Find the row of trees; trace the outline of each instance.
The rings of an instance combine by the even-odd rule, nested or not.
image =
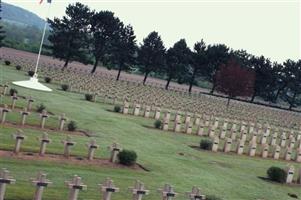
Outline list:
[[[174,80],[180,83],[189,83],[189,93],[199,79],[205,80],[212,83],[211,94],[217,89],[223,91],[218,84],[217,78],[221,76],[220,70],[221,66],[231,66],[233,72],[244,77],[252,77],[248,80],[254,80],[250,101],[254,101],[255,97],[262,97],[265,101],[276,102],[280,98],[288,102],[291,108],[297,105],[299,101],[298,97],[301,92],[301,61],[296,61],[288,60],[282,64],[271,61],[263,56],[258,57],[250,54],[243,50],[234,50],[223,44],[208,45],[202,40],[196,43],[191,50],[187,45],[185,39],[181,39],[168,49],[166,49],[160,35],[154,31],[147,36],[138,47],[132,25],[126,25],[110,11],[92,11],[86,6],[80,3],[76,3],[68,6],[66,9],[66,15],[61,19],[48,20],[51,28],[51,33],[48,39],[52,43],[51,48],[52,48],[53,56],[65,61],[64,70],[70,61],[77,60],[87,64],[91,60],[95,63],[91,73],[94,73],[99,64],[118,70],[117,80],[119,80],[120,72],[124,70],[128,70],[134,66],[138,68],[144,75],[143,83],[145,84],[148,77],[151,74],[159,75],[167,80],[165,89],[168,89],[170,82]],[[246,69],[248,72],[238,69],[236,65]]]

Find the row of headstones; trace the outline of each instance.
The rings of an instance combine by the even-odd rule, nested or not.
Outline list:
[[[221,106],[216,106],[216,104],[213,105],[212,103],[212,106],[219,107]],[[94,86],[95,84],[92,80],[91,80],[91,81],[93,84]],[[181,100],[180,102],[185,102],[184,98],[183,101]],[[80,81],[75,81],[78,83],[80,83]],[[170,103],[172,101],[169,100],[168,102]],[[78,76],[82,76],[80,73]],[[146,96],[144,93],[142,96]],[[193,107],[196,107],[194,104]],[[98,84],[96,84],[96,85],[100,85]],[[163,93],[166,94],[166,92]],[[189,97],[184,97],[187,98]],[[235,109],[238,110],[240,109]],[[109,83],[108,85],[110,85]],[[245,108],[245,105],[244,106]]]
[[[206,117],[204,117],[205,122],[202,123],[201,118],[198,114],[194,116],[194,120],[192,123],[192,117],[188,112],[185,117],[184,124],[184,132],[190,134],[191,134],[193,126],[193,124],[200,125],[198,129],[198,130],[202,131],[205,127],[210,128],[211,132],[213,132],[219,127],[219,123],[218,118],[212,121]],[[174,121],[175,123],[173,128],[174,132],[181,132],[182,130],[181,112],[177,111],[179,112],[176,112]],[[245,122],[241,122],[241,131],[245,131],[249,128],[249,133],[253,132],[255,128],[255,123],[250,123],[249,126]],[[166,112],[163,119],[164,126],[163,127],[164,130],[169,130],[168,124],[170,120],[170,112]],[[141,115],[141,105],[139,104],[135,104],[133,108],[133,115],[137,116]],[[150,116],[151,111],[153,110],[152,106],[147,106],[146,104],[144,111],[143,116],[147,118],[151,117]],[[129,114],[130,104],[126,101],[124,101],[123,108],[123,113],[125,114]],[[160,113],[161,109],[159,108],[155,108],[155,112],[154,116],[155,120],[160,118]],[[224,118],[224,123],[222,128],[224,133],[228,128],[228,120]],[[236,119],[235,121],[232,122],[232,126],[231,130],[232,130],[236,131],[238,123]],[[268,127],[266,128],[266,132],[267,136],[270,132],[272,128]],[[261,132],[261,128],[257,128],[258,132]],[[298,136],[300,140],[301,135],[299,130],[299,134]],[[211,122],[213,125],[210,127]]]
[[[13,152],[16,154],[20,153],[22,143],[26,138],[26,137],[21,130],[18,130],[18,132],[12,135],[15,140],[15,144]],[[42,137],[40,139],[39,137],[40,144],[39,155],[43,157],[46,153],[47,144],[51,143],[51,139],[49,138],[47,133],[43,133]],[[64,140],[62,142],[64,146],[64,157],[69,158],[71,153],[71,147],[75,146],[76,142],[72,141],[72,137],[66,136],[68,137]],[[118,155],[121,150],[122,152],[122,148],[117,143],[113,143],[109,148],[111,152],[111,154],[110,161],[114,163],[118,162]],[[95,150],[99,148],[99,144],[98,146],[93,138],[86,146],[88,147],[88,157],[87,155],[88,160],[93,160],[94,156]]]
[[[87,185],[84,184],[80,176],[74,175],[71,181],[66,181],[65,183],[69,190],[68,200],[77,200],[80,190],[87,190]],[[33,200],[42,200],[43,193],[45,188],[46,188],[53,183],[47,179],[47,174],[39,172],[37,177],[31,180],[32,184],[36,187]],[[112,200],[112,194],[119,192],[121,190],[117,187],[116,187],[112,179],[108,178],[101,184],[99,184],[102,195],[104,200]],[[8,170],[4,169],[0,172],[0,200],[4,200],[6,189],[7,184],[13,184],[17,181],[11,177]],[[142,198],[150,193],[150,191],[146,189],[144,183],[137,180],[134,185],[134,187],[130,187],[129,190],[133,196],[132,197],[133,200],[142,200]],[[170,184],[165,184],[163,188],[157,190],[160,192],[162,200],[172,200],[179,194],[174,191],[174,189]],[[201,192],[200,188],[194,186],[191,192],[186,193],[188,199],[193,200],[205,200],[206,196]]]
[[[224,152],[226,153],[231,152],[232,148],[233,142],[231,138],[226,139],[222,150],[220,148],[219,150],[220,139],[216,136],[213,141],[212,150],[214,152],[216,152],[220,150]],[[285,150],[284,160],[289,161],[293,160],[299,163],[301,163],[301,148],[298,148],[296,152],[295,158],[292,158],[293,154],[293,149],[288,147]],[[247,155],[252,156],[250,157],[256,156],[256,153],[258,146],[256,142],[251,142],[253,143],[249,143],[249,147]],[[239,140],[237,144],[236,151],[237,155],[242,155],[244,152],[245,145],[245,141],[243,140]],[[262,158],[267,158],[269,157],[269,153],[270,147],[267,143],[262,146],[261,154],[260,152]],[[280,159],[281,151],[281,147],[277,145],[274,149],[272,156],[272,158],[276,160]]]
[[[6,115],[14,109],[15,109],[16,102],[18,98],[15,92],[12,97],[11,96],[12,100],[11,109],[5,104],[3,108],[0,108],[1,118],[1,123],[5,123],[6,119]],[[27,101],[27,106],[20,112],[21,116],[21,120],[20,124],[25,126],[27,117],[31,114],[30,112],[32,109],[32,105],[34,101],[32,98],[33,97],[29,97]],[[40,115],[40,119],[41,119],[40,123],[40,127],[43,129],[45,126],[46,120],[49,116],[46,110],[43,110]],[[64,113],[59,117],[59,129],[61,132],[64,128],[65,123],[67,120]],[[3,87],[5,88],[2,95],[6,95],[6,93],[8,86]]]
[[[16,140],[15,145],[13,152],[16,154],[20,153],[22,143],[26,138],[26,137],[21,130],[17,130],[19,131],[12,136]],[[42,137],[38,140],[42,143],[40,144],[39,155],[43,157],[46,153],[46,149],[48,144],[51,143],[51,139],[49,138],[47,133],[43,133]],[[70,156],[71,151],[71,147],[75,146],[77,142],[72,141],[71,137],[67,136],[68,137],[64,140],[62,142],[64,146],[64,157],[69,158]],[[113,143],[109,148],[111,152],[110,162],[116,163],[117,161],[118,155],[121,150],[122,152],[122,150],[117,143]],[[99,144],[98,146],[93,138],[87,145],[88,149],[88,157],[87,155],[88,160],[93,160],[94,156],[95,150],[99,148]]]
[[[5,104],[3,108],[0,108],[1,118],[1,122],[2,124],[6,122],[6,118],[8,113],[11,112],[11,108],[10,110],[6,104]],[[22,126],[26,125],[26,121],[28,116],[31,114],[28,110],[29,109],[25,108],[21,111],[20,110],[21,119],[20,123]],[[49,115],[46,110],[43,110],[40,114],[40,128],[44,129],[45,128],[46,120],[49,116]],[[64,128],[65,122],[66,124],[67,119],[64,113],[59,117],[59,127],[58,127],[61,132]]]

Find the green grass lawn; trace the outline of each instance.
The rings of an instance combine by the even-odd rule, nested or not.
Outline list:
[[[38,171],[42,171],[48,174],[48,177],[54,184],[46,189],[44,195],[44,200],[57,199],[67,199],[68,190],[63,181],[69,180],[76,174],[81,176],[84,183],[88,185],[87,191],[80,192],[79,200],[100,199],[99,184],[103,182],[106,177],[111,177],[121,190],[119,193],[113,195],[113,199],[120,200],[131,199],[131,195],[127,188],[134,184],[135,179],[141,180],[151,192],[145,199],[153,200],[161,198],[157,190],[167,183],[171,183],[179,194],[178,199],[183,200],[188,198],[183,194],[191,189],[195,185],[200,187],[205,194],[214,194],[225,200],[254,200],[258,199],[273,200],[287,200],[292,199],[286,194],[291,193],[297,194],[301,199],[301,187],[293,187],[271,183],[257,178],[266,175],[267,169],[271,166],[285,167],[287,163],[283,161],[275,161],[267,159],[253,158],[228,154],[200,151],[190,148],[189,145],[198,145],[201,138],[196,136],[166,132],[146,127],[153,125],[154,120],[131,116],[126,116],[112,112],[113,106],[99,103],[86,102],[83,95],[61,91],[57,85],[49,85],[54,91],[50,93],[40,92],[13,86],[23,96],[31,96],[36,100],[33,107],[43,102],[50,111],[55,114],[49,121],[50,125],[54,126],[58,124],[57,117],[64,112],[68,118],[77,122],[80,129],[89,130],[95,134],[95,138],[100,147],[96,152],[96,157],[109,158],[109,151],[107,147],[115,141],[119,143],[123,148],[136,151],[138,155],[138,163],[150,170],[150,172],[127,169],[110,168],[99,166],[76,165],[45,161],[26,161],[13,158],[0,158],[0,168],[8,168],[17,181],[15,185],[8,186],[6,200],[29,200],[33,198],[34,188],[30,183],[30,178],[35,177]],[[39,148],[39,142],[36,138],[41,136],[43,131],[23,129],[27,137],[22,146],[22,151],[37,152]],[[11,136],[17,129],[1,126],[0,133],[0,149],[11,150],[15,142]],[[48,136],[52,139],[52,143],[48,145],[47,152],[54,153],[63,153],[63,147],[61,141],[67,136],[63,133],[57,132],[51,132]],[[3,82],[28,79],[23,72],[18,72],[12,68],[1,66],[4,74],[0,75]],[[76,146],[72,149],[72,154],[79,156],[85,156],[87,152],[86,144],[91,138],[83,136],[72,136],[73,140],[77,142]],[[15,113],[8,113],[8,120],[18,122],[21,118]],[[32,124],[39,123],[38,113],[33,113],[30,120]],[[16,105],[22,107],[27,104],[25,100],[19,100]],[[1,99],[1,103],[9,103],[10,99],[6,97]],[[297,170],[300,165],[295,164]]]

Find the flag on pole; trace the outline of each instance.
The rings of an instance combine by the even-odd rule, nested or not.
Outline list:
[[[47,3],[51,3],[52,0],[47,0]],[[43,2],[43,0],[40,0],[40,4],[44,3]]]

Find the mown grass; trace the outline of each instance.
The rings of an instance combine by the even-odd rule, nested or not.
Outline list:
[[[192,149],[189,145],[198,145],[201,138],[197,136],[178,134],[147,128],[153,125],[154,120],[131,116],[126,116],[108,111],[113,109],[112,105],[84,101],[84,95],[60,91],[57,85],[49,85],[55,92],[47,93],[35,91],[13,86],[23,96],[32,96],[35,100],[34,107],[42,102],[54,114],[47,124],[57,126],[57,116],[64,112],[68,118],[76,121],[80,129],[89,130],[95,134],[95,138],[100,147],[96,152],[96,157],[109,158],[109,152],[107,148],[112,142],[116,141],[125,149],[135,150],[138,155],[138,162],[151,171],[150,172],[127,169],[116,169],[99,166],[76,165],[45,161],[26,161],[13,158],[0,158],[0,168],[7,168],[17,180],[16,184],[8,186],[6,200],[28,200],[33,198],[34,188],[30,183],[29,179],[36,176],[37,171],[46,172],[53,185],[45,190],[44,200],[57,199],[66,199],[69,191],[63,182],[71,179],[74,174],[82,176],[83,182],[88,185],[88,190],[80,193],[79,200],[100,199],[99,184],[107,177],[111,177],[117,186],[121,188],[121,192],[113,195],[113,199],[119,200],[124,199],[131,199],[131,195],[127,188],[133,185],[135,179],[145,182],[146,187],[152,191],[146,199],[152,200],[161,199],[157,189],[168,183],[172,184],[179,195],[177,199],[187,199],[184,193],[191,190],[194,185],[200,187],[205,194],[214,194],[225,200],[247,200],[256,199],[279,200],[290,200],[288,193],[293,193],[301,197],[301,188],[271,183],[258,178],[266,176],[266,170],[271,166],[277,166],[284,167],[287,163],[283,161],[266,160],[258,158],[251,158],[246,156],[226,155],[222,153],[214,153]],[[22,143],[22,151],[37,152],[39,148],[39,141],[35,138],[40,137],[43,131],[28,129],[23,129],[28,138]],[[17,129],[1,126],[0,133],[0,149],[11,150],[15,142],[11,136]],[[48,133],[53,142],[48,145],[47,152],[52,153],[63,153],[63,146],[61,142],[67,135],[59,132]],[[71,136],[77,143],[72,150],[72,155],[84,156],[88,153],[85,145],[91,138],[83,136]],[[23,80],[29,78],[22,73],[11,68],[3,67],[2,82],[10,82],[16,80]],[[8,113],[8,120],[19,122],[20,116],[16,113]],[[33,113],[29,121],[34,124],[39,124],[39,118]],[[26,100],[19,100],[16,105],[22,107],[26,105]],[[1,98],[1,103],[10,103],[9,97]],[[301,165],[294,164],[297,168]]]

